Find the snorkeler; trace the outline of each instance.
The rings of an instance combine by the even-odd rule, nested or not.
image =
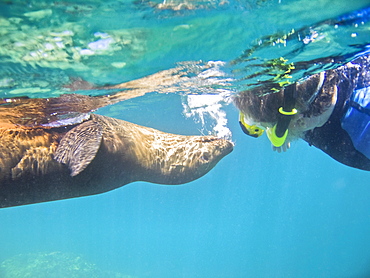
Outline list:
[[[321,72],[299,81],[284,88],[275,93],[267,93],[261,88],[257,88],[247,91],[243,91],[234,98],[234,103],[240,111],[240,125],[244,132],[253,137],[260,137],[265,130],[274,150],[281,152],[288,150],[291,141],[300,138],[323,151],[336,160],[346,165],[360,169],[370,171],[370,54],[360,56],[337,68]]]

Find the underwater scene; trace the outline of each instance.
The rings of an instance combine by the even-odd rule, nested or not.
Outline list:
[[[368,0],[347,1],[341,0],[135,0],[43,1],[3,0],[0,4],[0,278],[109,277],[141,278],[208,277],[232,278],[307,277],[370,277],[370,4]]]

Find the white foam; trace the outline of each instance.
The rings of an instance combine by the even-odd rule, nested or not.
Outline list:
[[[222,138],[231,138],[232,134],[230,130],[227,126],[227,121],[226,112],[222,109],[223,105],[228,102],[230,92],[225,90],[225,92],[217,94],[207,95],[187,95],[185,100],[183,103],[185,117],[194,117],[202,126],[202,131],[216,136]],[[208,123],[207,119],[211,119],[211,123]]]
[[[232,80],[221,68],[226,64],[222,61],[208,61],[205,66],[205,69],[198,73],[195,77],[191,78],[188,82],[194,85],[194,94],[190,94],[185,96],[183,101],[184,113],[186,117],[192,117],[203,126],[201,130],[204,134],[211,134],[221,138],[226,138],[230,139],[232,134],[230,130],[227,126],[227,120],[226,113],[223,109],[223,105],[230,103],[231,99],[230,96],[233,92],[227,89],[228,86]]]

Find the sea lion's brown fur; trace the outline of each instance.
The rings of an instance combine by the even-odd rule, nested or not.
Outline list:
[[[162,184],[177,184],[189,182],[202,176],[215,166],[220,159],[232,151],[233,145],[229,141],[210,136],[186,136],[170,134],[124,121],[103,116],[91,114],[90,119],[78,124],[65,126],[44,128],[13,125],[9,123],[0,124],[0,208],[96,194],[108,191],[135,181],[145,181]]]

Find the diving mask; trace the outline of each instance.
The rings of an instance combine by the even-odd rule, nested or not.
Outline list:
[[[252,125],[247,124],[245,121],[245,117],[243,113],[241,112],[240,111],[239,118],[239,123],[241,128],[244,133],[255,138],[257,138],[261,136],[265,130],[260,127],[254,124]]]

